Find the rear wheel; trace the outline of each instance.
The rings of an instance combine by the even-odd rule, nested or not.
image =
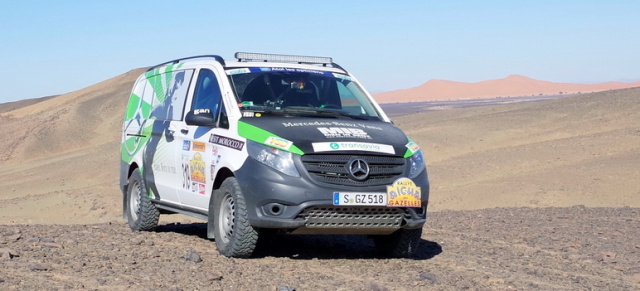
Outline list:
[[[223,255],[229,257],[248,257],[252,255],[256,247],[258,239],[258,230],[252,227],[249,223],[247,215],[247,209],[245,200],[238,183],[234,177],[229,177],[224,181],[219,189],[214,192],[214,196],[211,203],[209,213],[213,213],[213,221],[209,220],[209,222],[214,224],[214,230],[215,241],[219,252]]]
[[[410,258],[416,254],[422,232],[422,227],[417,229],[401,229],[389,235],[383,235],[373,237],[376,248],[379,252],[387,256],[398,258]]]
[[[129,184],[127,193],[126,208],[126,214],[129,226],[134,230],[141,231],[152,230],[158,225],[159,215],[160,214],[156,206],[152,202],[148,195],[145,184],[138,168],[132,174],[129,180]]]

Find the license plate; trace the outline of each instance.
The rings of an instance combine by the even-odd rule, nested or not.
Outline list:
[[[368,193],[346,192],[334,192],[333,205],[356,206],[387,206],[387,193]]]

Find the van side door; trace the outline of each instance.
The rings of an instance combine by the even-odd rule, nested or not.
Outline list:
[[[183,187],[177,191],[183,204],[204,214],[208,213],[208,207],[216,171],[215,167],[221,156],[220,149],[210,143],[211,137],[217,133],[228,131],[228,122],[222,96],[220,85],[222,81],[221,76],[214,68],[204,68],[199,70],[195,86],[194,94],[187,112],[196,110],[201,111],[210,111],[215,121],[209,126],[184,125],[188,128],[188,134],[175,136],[182,140],[183,148],[178,158],[181,163],[181,167],[183,171],[182,182]]]
[[[180,201],[175,187],[180,181],[181,172],[176,166],[176,153],[182,149],[182,144],[175,137],[176,128],[181,122],[183,114],[188,90],[194,70],[164,70],[150,73],[147,77],[149,89],[145,89],[145,95],[151,91],[153,95],[153,102],[149,120],[153,125],[150,133],[151,137],[145,147],[143,158],[143,174],[149,193],[166,204],[180,205]]]

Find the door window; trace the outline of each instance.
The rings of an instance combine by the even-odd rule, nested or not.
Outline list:
[[[228,121],[226,121],[226,111],[223,107],[220,87],[216,77],[213,71],[206,69],[202,69],[199,74],[192,104],[191,110],[198,109],[210,109],[214,117],[216,122],[219,122],[219,126],[228,128]]]
[[[153,90],[153,108],[150,116],[160,120],[180,120],[182,119],[184,107],[189,85],[193,74],[193,70],[184,70],[180,71],[174,71],[152,76],[148,78],[148,82]]]

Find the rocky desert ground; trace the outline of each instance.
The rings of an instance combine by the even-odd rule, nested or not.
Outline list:
[[[423,233],[419,254],[411,259],[391,259],[378,256],[366,236],[304,236],[276,235],[262,242],[255,259],[228,259],[217,254],[214,243],[206,238],[204,222],[181,216],[164,217],[158,230],[150,232],[132,232],[121,218],[121,198],[117,183],[121,119],[130,89],[139,69],[72,93],[34,101],[0,104],[0,255],[0,290],[395,290],[635,290],[640,288],[640,102],[640,88],[606,91],[532,103],[520,103],[433,111],[397,117],[393,120],[424,149],[432,185],[429,218]]]

